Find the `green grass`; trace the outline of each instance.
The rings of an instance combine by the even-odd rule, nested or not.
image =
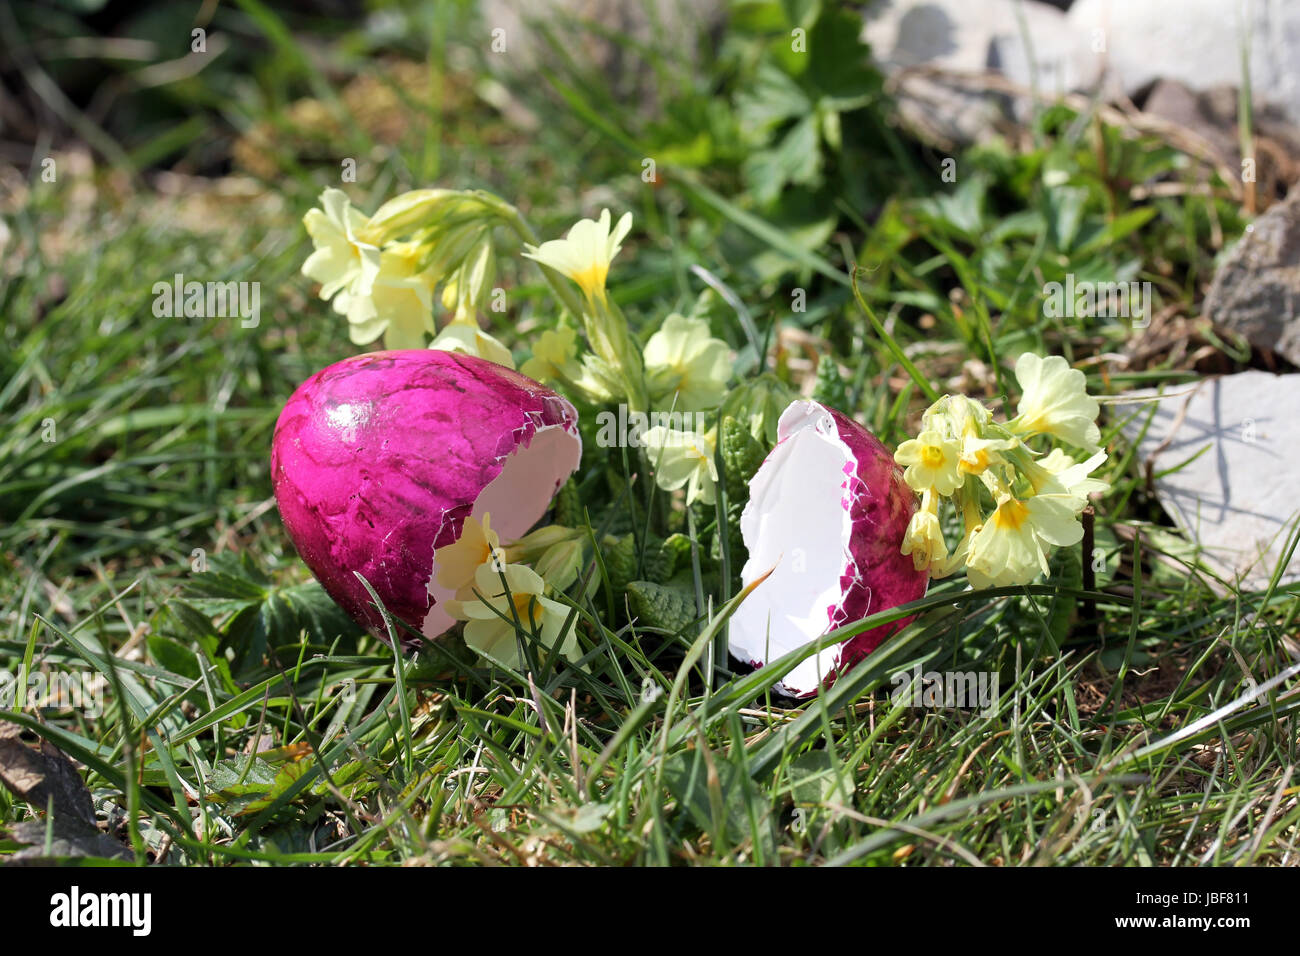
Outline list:
[[[1297,728],[1293,637],[1300,608],[1294,585],[1248,594],[1212,577],[1162,517],[1114,420],[1104,422],[1113,492],[1098,503],[1097,540],[1106,564],[1086,591],[1079,562],[1062,561],[1049,584],[977,593],[943,581],[912,608],[917,620],[817,699],[796,706],[769,691],[793,656],[753,673],[733,673],[716,650],[744,553],[712,511],[672,512],[631,460],[587,454],[574,522],[598,547],[568,597],[589,670],[540,668],[529,676],[479,667],[455,639],[405,657],[360,631],[329,603],[292,550],[270,498],[269,439],[280,406],[302,378],[356,349],[298,269],[308,250],[299,217],[338,176],[338,155],[361,157],[353,197],[367,212],[403,187],[491,188],[521,206],[541,235],[556,235],[591,197],[638,216],[610,284],[642,338],[671,310],[706,314],[748,378],[766,368],[795,388],[814,372],[808,355],[776,326],[799,329],[827,364],[817,383],[891,446],[913,431],[927,387],[942,394],[966,366],[971,392],[999,402],[1015,355],[1028,348],[1080,361],[1123,349],[1128,329],[1109,320],[1045,318],[1038,290],[1063,275],[1152,279],[1161,300],[1192,316],[1213,265],[1215,228],[1232,238],[1244,224],[1227,193],[1133,201],[1128,187],[1155,179],[1194,183],[1201,171],[1172,149],[1054,106],[1037,117],[1038,149],[975,149],[958,157],[958,182],[943,182],[939,157],[901,133],[860,50],[839,50],[839,70],[774,79],[787,29],[777,5],[747,5],[696,79],[661,51],[660,104],[621,110],[590,67],[563,57],[515,94],[543,120],[533,133],[515,129],[472,92],[476,69],[445,66],[483,53],[469,11],[413,16],[407,38],[388,48],[362,31],[321,33],[326,68],[306,52],[304,30],[249,0],[219,21],[258,67],[251,87],[222,72],[177,84],[170,95],[205,119],[193,144],[113,129],[124,155],[197,165],[261,123],[277,131],[246,201],[161,192],[145,169],[40,183],[6,212],[0,415],[0,670],[81,673],[102,695],[104,713],[33,699],[0,712],[81,762],[107,828],[143,860],[183,864],[992,864],[1272,864],[1295,861]],[[262,324],[154,317],[151,286],[174,275],[261,282]],[[630,618],[623,593],[672,532],[693,537],[686,618],[658,628]],[[911,708],[890,699],[895,675],[914,668],[996,673],[1000,695],[989,711]],[[798,120],[745,97],[756,76],[843,118],[838,145],[819,132],[817,169],[750,158],[799,135]],[[401,131],[395,143],[378,138],[346,91],[358,74],[386,87],[379,52],[427,63],[437,101],[401,88],[388,107]],[[524,357],[537,328],[552,321],[543,289],[520,272],[510,321],[493,330]],[[1092,393],[1187,378],[1169,363],[1109,376],[1086,363]],[[287,104],[312,96],[339,122],[341,140],[285,120]],[[702,266],[746,306],[752,329],[690,269]],[[44,813],[0,790],[0,827]],[[659,187],[641,181],[641,157],[658,157]],[[836,636],[903,615],[891,610]]]

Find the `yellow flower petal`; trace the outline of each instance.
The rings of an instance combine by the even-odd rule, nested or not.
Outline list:
[[[662,490],[671,491],[687,487],[687,504],[699,500],[706,504],[714,504],[716,496],[715,490],[718,476],[714,458],[716,449],[716,426],[705,433],[684,431],[657,426],[640,435],[640,443],[646,447],[648,459],[655,471],[655,481]]]
[[[1096,424],[1099,408],[1097,401],[1086,393],[1086,379],[1083,373],[1070,367],[1062,356],[1051,356],[1044,359],[1032,353],[1024,353],[1016,362],[1016,376],[1022,388],[1022,396],[1017,408],[1017,418],[1007,424],[1012,430],[1024,435],[1047,434],[1090,451],[1097,451],[1101,434]]]
[[[961,447],[957,441],[945,437],[935,429],[922,430],[917,438],[903,442],[895,452],[895,461],[905,466],[904,477],[910,487],[919,492],[927,492],[932,489],[942,495],[950,495],[964,481],[958,467]]]
[[[732,371],[729,347],[725,342],[712,336],[707,322],[674,314],[667,317],[659,330],[654,333],[647,342],[644,351],[645,370],[650,386],[652,399],[657,405],[673,407],[676,411],[698,411],[716,407],[725,397]]]
[[[430,348],[474,355],[511,369],[515,368],[513,357],[508,348],[494,337],[474,324],[463,322],[452,322],[445,327],[430,344]]]
[[[632,223],[631,213],[625,213],[611,230],[609,209],[604,209],[598,221],[583,219],[573,226],[563,239],[546,241],[539,246],[527,246],[524,255],[552,268],[576,282],[590,300],[604,299],[606,281],[611,262],[620,250],[622,241],[630,230]]]

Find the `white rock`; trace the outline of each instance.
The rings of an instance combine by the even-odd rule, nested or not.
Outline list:
[[[1144,463],[1154,455],[1153,474],[1183,465],[1179,470],[1155,479],[1156,493],[1163,507],[1188,538],[1201,546],[1203,562],[1230,582],[1239,580],[1246,590],[1263,590],[1282,557],[1286,538],[1300,513],[1300,477],[1295,449],[1300,446],[1300,374],[1278,376],[1258,370],[1167,388],[1137,454]],[[1152,405],[1123,403],[1112,406],[1112,417],[1138,415],[1122,428],[1129,440],[1137,440]],[[1300,580],[1299,551],[1283,573],[1282,583]],[[1155,394],[1152,389],[1124,393],[1133,398]]]
[[[1062,74],[1073,46],[1065,13],[1055,8],[1030,0],[877,0],[866,8],[863,38],[872,45],[873,54],[887,70],[923,64],[963,72],[983,72],[993,67],[1028,85],[1029,71],[1023,36],[1027,30],[1035,60],[1040,68],[1040,82],[1045,76]]]
[[[989,62],[1012,81],[1050,95],[1061,95],[1078,87],[1081,80],[1075,58],[1076,39],[1066,14],[1059,9],[1035,2],[1019,3],[1024,20],[1023,25],[1014,7],[1010,17],[999,22],[993,38]]]
[[[1076,49],[1075,65],[1083,84],[1090,87],[1101,81],[1133,96],[1156,79],[1175,79],[1198,91],[1221,85],[1240,86],[1242,78],[1242,8],[1247,15],[1251,88],[1256,102],[1272,102],[1282,108],[1292,122],[1300,122],[1300,3],[1290,0],[1170,0],[1078,0],[1067,13]]]
[[[866,21],[862,37],[869,43],[878,62],[887,68],[924,64],[969,72],[979,72],[987,68],[989,49],[997,19],[1008,12],[1009,0],[877,0],[864,11]]]
[[[1033,0],[877,0],[866,9],[863,37],[871,46],[875,59],[887,74],[909,67],[925,65],[960,73],[1000,72],[1015,83],[1049,94],[1065,93],[1076,86],[1080,77],[1074,61],[1075,44],[1065,12]],[[911,101],[927,115],[924,122],[938,126],[944,136],[959,142],[981,141],[992,128],[999,109],[993,97],[972,90],[939,88],[940,82],[912,76],[901,86],[900,106],[906,119]],[[1027,113],[1028,99],[1015,103],[1017,115]]]

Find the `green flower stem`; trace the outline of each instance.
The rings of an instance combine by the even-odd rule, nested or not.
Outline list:
[[[516,207],[490,192],[475,189],[472,195],[506,225],[511,228],[522,242],[535,246],[540,244],[540,239]],[[582,317],[583,311],[581,300],[563,276],[548,266],[537,263],[551,291],[571,313],[578,317]]]
[[[638,347],[633,344],[626,318],[616,303],[607,297],[595,309],[605,314],[597,317],[587,331],[590,340],[594,331],[601,339],[606,353],[602,357],[620,370],[623,378],[630,412],[645,412],[649,410],[648,392],[641,355]],[[600,353],[602,349],[598,347],[596,352]]]
[[[688,504],[686,508],[688,531],[691,547],[691,558],[695,592],[696,614],[698,618],[703,615],[707,606],[703,591],[700,550],[693,504]],[[706,693],[711,694],[714,687],[714,678],[717,662],[714,658],[718,644],[718,637],[723,631],[719,625],[714,641],[707,645],[710,652],[705,670],[705,679]]]

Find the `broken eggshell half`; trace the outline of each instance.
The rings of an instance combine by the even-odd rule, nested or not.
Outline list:
[[[333,364],[305,381],[289,399],[275,427],[271,460],[275,496],[285,525],[301,557],[332,598],[358,622],[380,638],[388,635],[383,619],[355,572],[361,572],[393,616],[434,639],[454,624],[443,604],[454,596],[438,586],[435,577],[438,551],[459,539],[466,518],[490,514],[491,526],[505,542],[523,535],[541,518],[561,484],[577,469],[582,449],[575,409],[566,399],[517,372],[473,356],[428,349],[368,353]]]
[[[797,400],[779,417],[777,443],[749,483],[750,499],[741,515],[741,533],[749,556],[741,575],[747,586],[772,568],[772,573],[739,606],[728,625],[731,654],[758,668],[845,624],[923,597],[929,576],[899,551],[917,501],[889,451],[864,427],[835,410],[809,400]],[[910,621],[910,617],[856,635],[803,660],[773,688],[795,698],[812,696]]]

